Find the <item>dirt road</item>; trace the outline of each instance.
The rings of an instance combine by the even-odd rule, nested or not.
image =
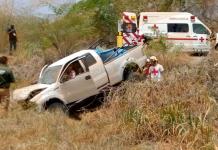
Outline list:
[[[190,56],[190,64],[195,65],[199,64],[200,63],[205,59],[206,59],[212,54],[213,56],[213,53],[218,54],[218,51],[214,50],[210,52],[212,53],[210,54],[209,54],[206,56],[193,56],[195,55]]]

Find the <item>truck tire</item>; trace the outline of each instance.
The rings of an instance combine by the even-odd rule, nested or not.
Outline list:
[[[125,81],[129,80],[127,81],[134,81],[138,79],[137,72],[139,68],[138,65],[133,63],[134,64],[130,64],[124,69],[123,76],[123,80]]]
[[[63,104],[64,103],[58,102],[52,102],[54,103],[49,103],[51,104],[47,105],[47,110],[52,113],[62,113],[67,115],[68,117],[69,112],[67,108],[68,107]]]
[[[140,81],[141,79],[141,78],[140,74],[131,70],[125,75],[125,80],[123,81],[132,81],[130,82],[136,81]]]
[[[130,70],[127,75],[126,80],[129,81],[134,81],[135,80],[134,76],[134,72]]]
[[[47,110],[50,112],[64,112],[64,109],[63,104],[59,103],[55,102],[57,103],[51,103],[53,104],[49,105]]]
[[[205,52],[204,51],[203,56],[207,56],[209,53],[210,52]]]

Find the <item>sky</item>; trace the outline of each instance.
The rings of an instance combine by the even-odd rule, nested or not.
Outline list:
[[[15,8],[13,9],[17,14],[17,12],[21,12],[25,10],[29,10],[35,15],[44,15],[53,14],[52,10],[48,7],[47,2],[48,2],[53,5],[57,6],[62,4],[65,3],[74,3],[80,0],[0,0],[0,6],[6,5],[10,8]]]

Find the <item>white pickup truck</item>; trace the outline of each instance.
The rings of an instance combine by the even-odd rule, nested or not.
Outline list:
[[[53,107],[63,105],[61,106],[68,107],[71,103],[79,102],[91,96],[98,94],[103,89],[109,85],[112,86],[124,80],[128,79],[130,73],[134,70],[143,67],[146,57],[143,50],[142,44],[141,46],[118,48],[111,49],[107,50],[84,50],[77,52],[62,59],[48,66],[43,67],[37,84],[22,88],[14,91],[12,99],[16,101],[30,101],[36,103],[41,109],[45,110]]]

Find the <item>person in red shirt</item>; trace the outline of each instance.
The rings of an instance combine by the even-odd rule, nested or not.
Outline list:
[[[151,65],[150,59],[146,59],[145,65],[143,71],[143,72],[146,77],[146,78],[150,75],[149,70],[149,69]]]

